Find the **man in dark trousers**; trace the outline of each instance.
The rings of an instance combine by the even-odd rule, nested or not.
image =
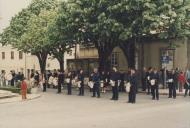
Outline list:
[[[152,96],[152,100],[155,100],[155,97],[158,101],[159,99],[159,75],[157,70],[155,68],[154,70],[151,74],[150,77],[150,81]]]
[[[80,82],[79,92],[79,96],[84,96],[84,74],[82,69],[81,69],[79,74],[78,75],[78,79],[81,83]]]
[[[147,83],[147,77],[146,79],[147,75],[147,71],[146,67],[144,67],[142,75],[142,91],[146,91]]]
[[[62,85],[64,82],[64,75],[63,71],[59,71],[58,76],[58,92],[56,93],[61,93],[61,89]]]
[[[114,86],[112,86],[112,92],[113,94],[111,100],[118,100],[119,96],[119,87],[118,89],[119,86],[120,74],[114,66],[113,68],[113,72],[111,74],[111,78],[110,79],[114,82]]]
[[[167,98],[174,98],[175,100],[176,96],[176,87],[174,83],[178,80],[177,75],[175,72],[175,70],[173,70],[167,74],[168,78],[167,76],[168,81],[169,93],[169,97]]]
[[[136,101],[136,96],[137,90],[136,92],[137,84],[137,78],[136,73],[134,69],[131,69],[130,76],[129,75],[129,80],[131,87],[130,85],[129,98],[128,103],[130,103],[134,104]]]
[[[92,78],[93,83],[94,81],[93,92],[93,96],[91,97],[96,97],[96,92],[97,94],[97,98],[100,98],[100,74],[98,73],[98,69],[96,68],[95,67],[94,72]]]
[[[150,81],[150,76],[152,72],[152,67],[149,67],[148,71],[146,75],[147,83],[146,82],[147,86],[147,94],[150,95],[151,88]],[[152,95],[152,92],[151,93]]]

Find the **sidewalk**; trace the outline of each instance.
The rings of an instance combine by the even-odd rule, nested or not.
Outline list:
[[[159,94],[162,95],[168,95],[169,93],[169,89],[159,89]],[[176,90],[176,95],[179,96],[184,96],[185,92],[185,88],[183,91],[184,92],[179,92],[179,90]],[[145,94],[147,92],[141,91],[139,88],[139,93],[144,93]]]
[[[17,96],[9,98],[6,98],[0,99],[0,104],[10,103],[15,102],[22,102],[23,101],[21,95],[17,95]],[[27,94],[27,100],[25,101],[36,99],[41,97],[41,94]]]

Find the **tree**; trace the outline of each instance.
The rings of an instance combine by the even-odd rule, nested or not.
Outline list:
[[[101,70],[105,70],[110,68],[110,64],[108,58],[110,55],[114,47],[118,46],[118,38],[123,29],[123,27],[116,19],[112,19],[110,11],[107,9],[111,6],[109,5],[114,5],[116,1],[100,0],[90,0],[92,1],[84,0],[70,0],[72,1],[68,1],[68,6],[70,7],[70,11],[71,17],[70,19],[72,24],[77,28],[76,32],[78,39],[77,41],[82,42],[83,45],[87,45],[92,44],[97,48],[99,56],[99,69]]]
[[[45,45],[45,41],[47,41],[47,39],[44,34],[43,35],[43,37],[41,37],[37,34],[42,33],[47,30],[46,29],[45,22],[41,24],[39,24],[42,29],[38,28],[38,22],[41,23],[40,19],[46,18],[45,17],[45,11],[52,10],[50,9],[55,9],[57,6],[57,1],[55,0],[33,0],[31,4],[28,7],[24,9],[15,16],[12,19],[9,27],[5,29],[5,30],[1,35],[1,41],[0,41],[3,45],[7,45],[9,44],[13,46],[15,48],[22,51],[26,52],[30,52],[38,57],[39,62],[40,64],[41,72],[43,73],[45,69],[46,60],[47,56],[47,50],[45,50],[47,45]],[[39,33],[36,33],[33,27],[37,29]],[[34,40],[35,40],[40,42],[34,42]],[[31,28],[31,33],[30,31]]]
[[[73,38],[74,33],[73,32],[71,29],[71,25],[73,25],[69,22],[68,21],[69,17],[68,10],[67,6],[65,2],[62,2],[58,10],[58,12],[55,18],[53,19],[55,19],[49,27],[49,31],[48,38],[49,36],[49,41],[51,44],[49,48],[51,49],[50,53],[52,54],[54,58],[56,58],[59,62],[60,66],[60,70],[63,71],[64,69],[64,53],[66,52],[70,52],[71,48],[74,46],[75,42]]]
[[[128,59],[129,65],[133,64],[134,58],[134,53],[128,51],[132,50],[129,48],[130,44],[133,44],[133,45],[131,45],[133,50],[134,44],[137,41],[140,45],[141,49],[142,52],[140,53],[141,57],[141,70],[144,65],[144,53],[143,55],[144,45],[143,41],[150,41],[154,39],[163,39],[167,40],[179,38],[189,35],[189,28],[187,25],[189,21],[189,11],[190,5],[188,0],[185,1],[181,0],[161,0],[157,1],[153,0],[128,0],[126,1],[122,0],[117,3],[109,8],[112,13],[112,18],[116,19],[118,23],[119,22],[123,24],[124,30],[120,35],[120,39],[123,41],[120,41],[120,47],[122,48]],[[133,55],[133,57],[129,57],[130,52]],[[133,58],[132,64],[130,59],[132,59]]]
[[[49,32],[48,29],[49,25],[54,21],[54,18],[56,14],[56,12],[55,10],[51,10],[47,11],[48,10],[42,10],[40,14],[38,16],[36,15],[32,15],[26,27],[27,28],[26,32],[22,35],[19,43],[16,47],[20,50],[25,51],[23,52],[31,53],[34,55],[36,55],[39,61],[41,72],[42,73],[44,73],[46,68],[46,61],[47,57],[51,50],[51,48],[50,50],[51,42],[49,42],[48,33]]]

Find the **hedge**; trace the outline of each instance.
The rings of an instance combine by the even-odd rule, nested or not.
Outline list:
[[[11,87],[0,87],[0,91],[1,90],[11,91],[12,93],[16,93],[20,94],[21,90],[21,88]],[[31,88],[29,88],[28,90],[27,88],[27,93],[29,93],[30,95],[31,91]]]

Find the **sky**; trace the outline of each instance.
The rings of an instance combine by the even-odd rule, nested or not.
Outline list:
[[[24,8],[26,8],[28,4],[32,1],[30,0],[0,0],[0,33],[2,32],[4,28],[6,28],[9,24],[12,17]]]

